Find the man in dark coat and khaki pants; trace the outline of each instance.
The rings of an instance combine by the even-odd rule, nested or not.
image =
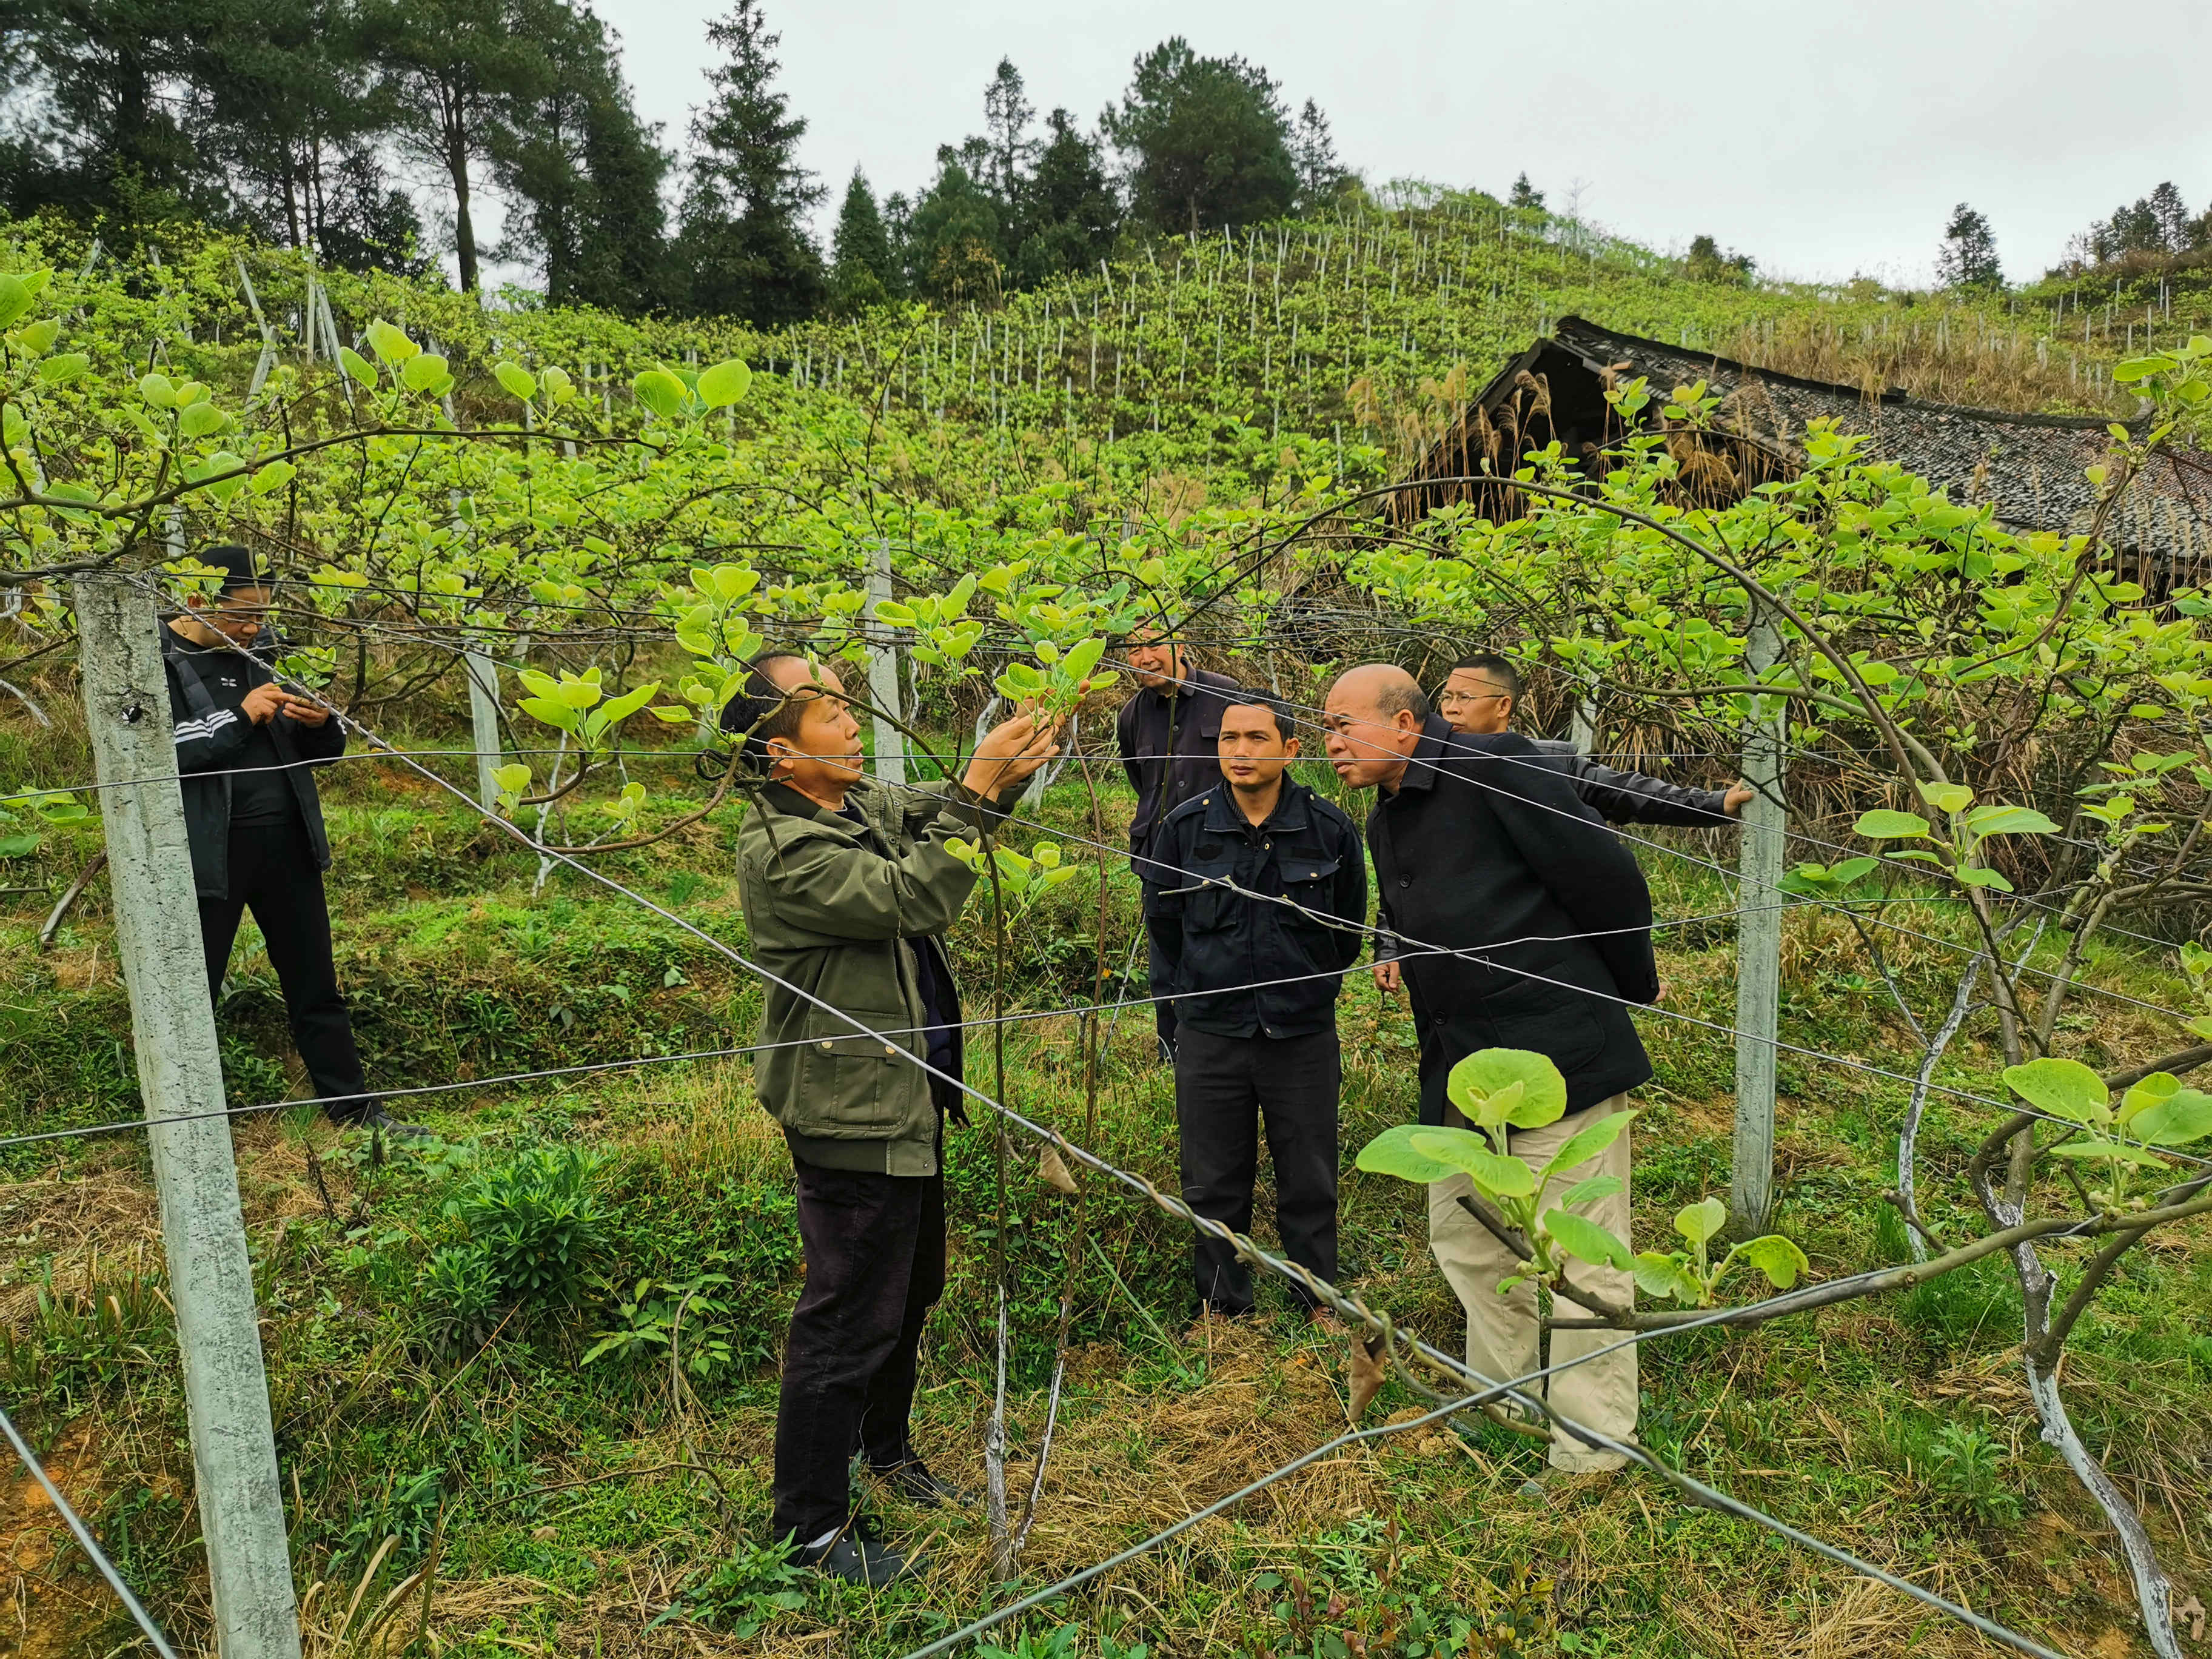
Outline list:
[[[1530,1050],[1551,1058],[1566,1080],[1568,1111],[1557,1123],[1512,1135],[1511,1151],[1538,1168],[1573,1133],[1629,1105],[1626,1096],[1652,1073],[1626,1005],[1658,1000],[1648,890],[1633,858],[1558,771],[1534,763],[1534,746],[1518,734],[1461,735],[1434,714],[1413,678],[1394,665],[1370,665],[1346,672],[1328,693],[1326,750],[1344,784],[1379,792],[1366,831],[1377,881],[1381,927],[1397,938],[1419,1030],[1422,1122],[1464,1124],[1445,1094],[1450,1069],[1466,1055],[1491,1047]],[[1539,1369],[1535,1287],[1526,1281],[1502,1297],[1497,1286],[1518,1271],[1516,1259],[1459,1201],[1473,1187],[1463,1175],[1430,1187],[1431,1251],[1468,1313],[1468,1362],[1479,1374],[1498,1381]],[[1619,1441],[1633,1438],[1638,1402],[1635,1351],[1630,1348],[1556,1374],[1544,1392],[1560,1413]],[[1557,1178],[1561,1188],[1600,1174],[1617,1177],[1621,1189],[1584,1206],[1583,1212],[1626,1241],[1630,1232],[1630,1138],[1623,1134],[1605,1152]],[[1554,1431],[1549,1462],[1563,1472],[1610,1471],[1626,1460]],[[1622,1307],[1633,1303],[1634,1279],[1624,1270],[1573,1262],[1570,1282]],[[1611,1331],[1557,1331],[1552,1343],[1553,1365],[1618,1341]]]

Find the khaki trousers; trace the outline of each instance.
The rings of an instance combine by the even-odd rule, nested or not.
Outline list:
[[[1474,1191],[1470,1178],[1462,1174],[1428,1187],[1431,1250],[1448,1282],[1467,1310],[1467,1360],[1473,1370],[1500,1382],[1535,1370],[1540,1367],[1535,1286],[1525,1281],[1502,1297],[1496,1286],[1518,1269],[1515,1257],[1456,1200]],[[1636,1350],[1632,1347],[1555,1374],[1526,1390],[1583,1425],[1623,1442],[1632,1440],[1638,1413],[1638,1389]],[[1626,1243],[1631,1238],[1631,1135],[1625,1133],[1601,1155],[1554,1177],[1547,1193],[1551,1203],[1573,1182],[1601,1173],[1616,1176],[1622,1191],[1578,1208]],[[1615,1096],[1542,1128],[1512,1132],[1511,1152],[1538,1170],[1571,1136],[1599,1118],[1627,1109],[1627,1096]],[[1632,1305],[1635,1287],[1632,1273],[1572,1260],[1566,1276],[1572,1284],[1620,1306]],[[1620,1455],[1590,1448],[1555,1428],[1548,1461],[1554,1468],[1581,1473],[1616,1468],[1626,1461]],[[1556,1364],[1621,1340],[1626,1334],[1614,1331],[1560,1331],[1552,1334],[1550,1363]],[[1562,1317],[1579,1314],[1572,1304],[1559,1302]]]

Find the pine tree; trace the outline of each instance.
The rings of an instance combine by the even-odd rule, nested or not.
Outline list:
[[[851,313],[898,296],[904,286],[885,221],[862,171],[856,167],[845,193],[833,240],[833,260],[829,285],[832,301],[840,313]]]
[[[374,147],[397,111],[373,82],[357,0],[201,0],[190,72],[193,127],[200,148],[222,163],[243,217],[264,234],[294,247],[313,246],[326,258],[343,242],[349,264],[375,244],[374,257],[386,263],[411,261],[422,230],[409,198],[386,179]]]
[[[1547,207],[1545,195],[1533,186],[1527,173],[1523,171],[1517,175],[1506,204],[1510,208],[1541,211]]]
[[[975,178],[997,198],[1004,216],[1011,220],[1018,212],[1039,147],[1027,135],[1036,112],[1026,98],[1024,79],[1011,60],[1002,58],[984,94],[987,153]]]
[[[764,327],[805,319],[820,307],[825,288],[821,257],[806,228],[806,215],[823,198],[824,189],[797,163],[796,149],[807,122],[790,112],[787,96],[772,86],[780,65],[772,54],[781,37],[768,31],[758,0],[738,0],[732,12],[708,26],[708,38],[726,59],[708,74],[714,94],[693,117],[690,132],[693,153],[677,253],[685,276],[688,305],[696,313],[732,315]]]
[[[1963,202],[1957,205],[1947,226],[1937,260],[1938,278],[1948,287],[1995,289],[2003,285],[1993,231],[1986,216]]]
[[[453,238],[461,288],[472,292],[480,284],[479,246],[475,223],[473,166],[493,161],[501,143],[503,122],[514,106],[544,96],[556,78],[552,58],[577,26],[575,15],[562,0],[371,0],[364,18],[365,33],[382,64],[400,115],[396,132],[412,155],[444,172],[453,196]]]
[[[1024,210],[1015,232],[1018,245],[1013,263],[1018,281],[1032,287],[1060,274],[1090,270],[1112,253],[1121,223],[1121,204],[1108,174],[1099,141],[1083,134],[1069,111],[1056,107],[1048,118],[1048,134],[1025,193]]]
[[[665,226],[660,187],[672,162],[656,143],[658,130],[639,121],[605,26],[592,14],[578,13],[561,36],[547,41],[550,77],[533,95],[511,100],[492,147],[497,178],[517,204],[501,251],[506,258],[531,259],[539,266],[550,303],[585,303],[635,313],[665,301]]]
[[[2162,250],[2171,252],[2185,252],[2189,246],[2191,217],[2179,188],[2170,180],[2160,183],[2143,204],[2156,227]]]
[[[0,5],[0,67],[6,74],[6,96],[0,105],[15,132],[3,154],[9,174],[0,180],[0,200],[17,213],[50,206],[108,218],[110,240],[176,218],[221,214],[225,205],[222,178],[187,132],[171,89],[185,78],[196,52],[194,20],[186,9],[160,0],[7,0]]]
[[[962,149],[945,144],[938,150],[938,176],[914,208],[906,238],[909,270],[915,289],[945,301],[982,300],[995,297],[1005,283],[1005,265],[1000,255],[1005,231],[995,198],[971,172],[972,157]]]
[[[1158,229],[1192,234],[1288,214],[1295,203],[1299,180],[1290,148],[1290,122],[1279,97],[1279,83],[1243,58],[1200,58],[1182,37],[1175,37],[1136,60],[1132,82],[1119,106],[1109,106],[1101,117],[1102,130],[1124,157],[1137,214]]]
[[[1740,286],[1748,283],[1755,270],[1755,262],[1751,256],[1729,250],[1723,252],[1715,238],[1707,234],[1694,237],[1685,261],[1685,275],[1693,281]]]
[[[1292,154],[1298,177],[1297,208],[1300,214],[1311,215],[1330,207],[1354,181],[1354,175],[1339,162],[1328,120],[1315,100],[1309,98],[1302,107],[1292,143]]]

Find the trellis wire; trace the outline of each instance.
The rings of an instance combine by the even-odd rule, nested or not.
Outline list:
[[[176,1653],[99,1544],[94,1534],[59,1491],[6,1413],[0,1409],[0,1426],[19,1459],[40,1487],[100,1574],[112,1589],[161,1659],[177,1659]]]

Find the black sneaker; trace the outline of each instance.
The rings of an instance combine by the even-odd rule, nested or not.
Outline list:
[[[970,1507],[974,1501],[970,1494],[936,1477],[919,1457],[886,1467],[870,1466],[870,1474],[899,1496],[923,1508]]]
[[[436,1139],[436,1133],[423,1126],[392,1117],[380,1105],[362,1115],[346,1120],[345,1127],[362,1129],[395,1144],[409,1144],[427,1142]]]
[[[884,1589],[902,1578],[919,1575],[927,1570],[927,1556],[908,1559],[879,1539],[860,1536],[856,1530],[848,1530],[825,1546],[799,1547],[793,1553],[793,1561],[831,1577],[874,1590]]]

